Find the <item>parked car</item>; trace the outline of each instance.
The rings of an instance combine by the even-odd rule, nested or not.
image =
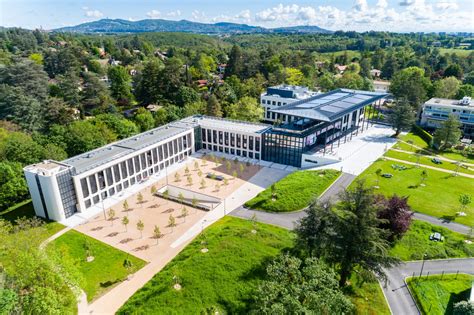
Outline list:
[[[440,159],[436,158],[432,158],[432,160],[431,161],[435,164],[442,164],[442,161]]]
[[[383,173],[381,176],[385,178],[392,178],[393,176],[393,174],[387,173]]]
[[[444,235],[443,237],[440,233],[436,232],[434,233],[432,233],[429,238],[430,240],[440,242],[444,241]]]

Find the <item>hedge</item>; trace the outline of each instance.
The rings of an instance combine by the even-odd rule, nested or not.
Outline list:
[[[428,145],[429,146],[431,146],[433,142],[433,136],[419,126],[417,125],[413,125],[412,130],[413,133],[417,135],[425,141]]]

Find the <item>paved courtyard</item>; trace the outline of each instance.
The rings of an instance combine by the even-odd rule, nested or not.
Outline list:
[[[351,141],[345,143],[341,142],[339,146],[337,146],[337,142],[334,144],[332,152],[326,153],[326,157],[340,160],[340,162],[313,168],[316,169],[327,169],[325,168],[341,170],[346,173],[357,175],[361,173],[381,156],[397,142],[398,140],[390,137],[394,134],[394,130],[391,127],[382,125],[373,125],[363,132],[356,136],[353,136]],[[322,156],[319,152],[316,156]]]
[[[202,159],[190,159],[178,169],[155,182],[150,181],[147,186],[127,197],[111,207],[104,207],[105,209],[87,221],[75,227],[79,231],[149,262],[161,254],[164,248],[168,247],[179,237],[206,215],[206,211],[200,210],[152,195],[151,190],[152,185],[157,189],[168,184],[214,197],[223,200],[245,183],[260,170],[261,166],[231,161],[212,162],[209,155]],[[206,178],[207,173],[213,173],[224,177],[227,181],[222,181]],[[159,228],[163,236],[157,240],[154,236],[155,225]],[[138,231],[137,224],[140,221],[144,223],[144,231]],[[109,216],[109,209],[113,209],[116,217],[112,221]],[[170,217],[174,217],[176,224],[175,228],[169,225]],[[127,226],[123,225],[122,220],[126,216],[130,222]],[[138,196],[140,192],[143,197],[142,203],[138,201]],[[125,209],[123,205],[126,199],[129,208]],[[183,215],[184,206],[188,213]]]

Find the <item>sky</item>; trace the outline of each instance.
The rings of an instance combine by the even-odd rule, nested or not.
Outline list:
[[[104,18],[119,18],[133,21],[154,18],[173,20],[183,19],[205,23],[226,22],[243,23],[267,27],[275,27],[301,25],[314,25],[331,30],[380,31],[409,32],[453,31],[474,32],[474,0],[321,0],[305,1],[233,0],[180,0],[168,1],[146,0],[87,0],[83,1],[65,0],[0,0],[0,25],[8,27],[41,28],[46,30],[88,22]]]

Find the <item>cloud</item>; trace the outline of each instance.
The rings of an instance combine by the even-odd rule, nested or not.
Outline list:
[[[205,13],[198,10],[194,10],[191,14],[192,18],[195,20],[200,21],[202,22],[207,21],[207,17],[206,17]]]
[[[384,9],[388,7],[388,3],[387,0],[378,0],[377,4],[376,5],[377,8]]]
[[[100,18],[103,17],[103,13],[101,11],[97,10],[90,10],[86,9],[85,14],[86,17],[96,18]]]
[[[175,10],[177,11],[172,11],[167,13],[166,15],[169,17],[178,17],[182,15],[180,14],[182,14],[180,10]]]
[[[146,14],[149,18],[154,19],[159,18],[161,16],[161,12],[157,10],[152,10],[146,13]]]
[[[456,10],[460,8],[455,0],[442,0],[435,4],[436,8],[444,11],[445,10]]]
[[[415,2],[415,0],[401,0],[399,3],[400,6],[410,6],[414,4]]]
[[[355,3],[354,9],[357,11],[367,11],[368,7],[367,1],[365,0],[356,0],[356,5]]]
[[[249,22],[251,19],[251,14],[250,10],[247,9],[242,11],[236,15],[234,16],[235,20],[241,20]]]

